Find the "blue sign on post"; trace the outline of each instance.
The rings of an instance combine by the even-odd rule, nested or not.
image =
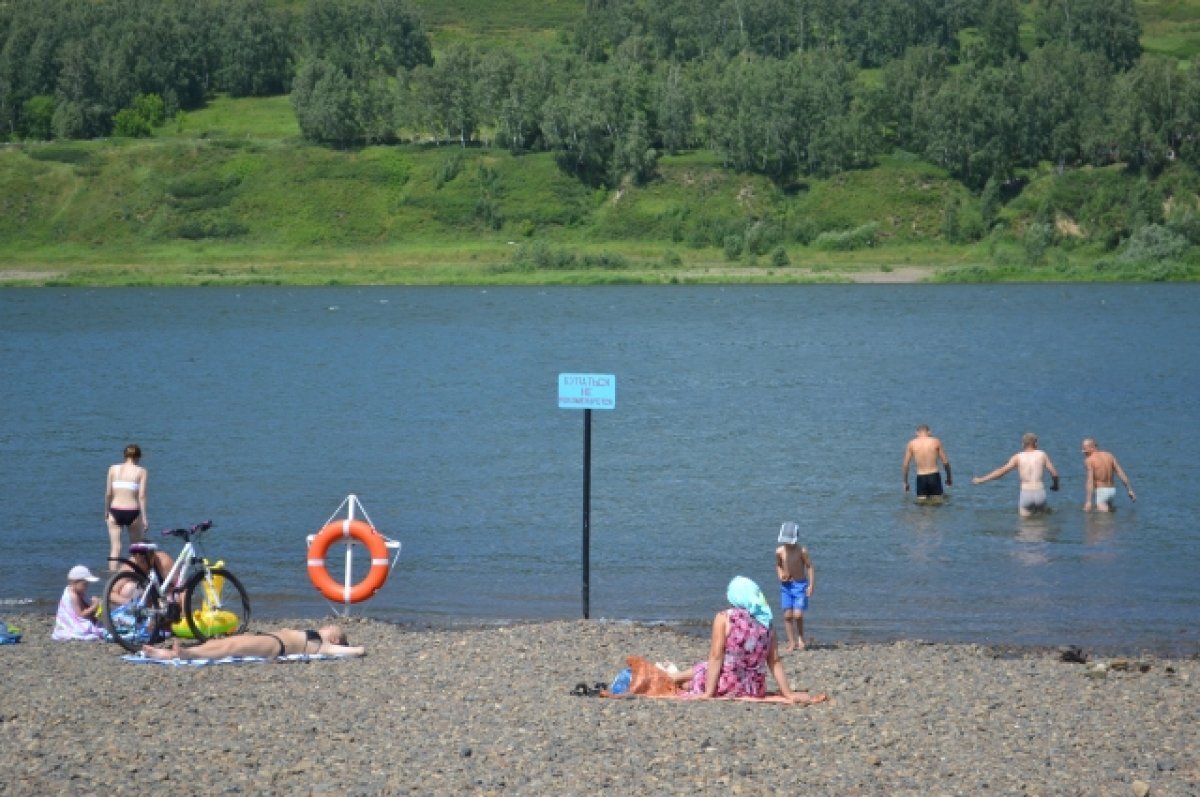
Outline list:
[[[582,546],[582,606],[584,619],[590,618],[590,484],[591,462],[591,413],[592,409],[611,410],[616,407],[616,376],[609,374],[560,373],[558,385],[559,409],[584,409],[583,494]]]
[[[568,409],[592,409],[613,410],[616,405],[616,376],[610,374],[560,373],[558,385],[559,408]]]

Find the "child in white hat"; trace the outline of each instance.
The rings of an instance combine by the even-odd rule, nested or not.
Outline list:
[[[104,629],[94,621],[100,609],[100,599],[87,596],[88,584],[99,580],[85,565],[78,565],[70,569],[67,578],[68,582],[58,606],[52,638],[59,641],[86,640],[101,640],[105,638]]]

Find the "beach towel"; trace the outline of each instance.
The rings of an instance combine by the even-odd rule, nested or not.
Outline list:
[[[695,700],[697,696],[686,694],[676,687],[669,673],[643,657],[637,656],[626,657],[626,662],[631,672],[628,691],[616,695],[607,690],[601,691],[599,696],[616,699],[640,697],[658,699]],[[736,697],[718,697],[713,699],[719,700],[796,705],[806,704],[795,704],[777,692],[769,692],[761,697],[740,696]],[[829,698],[818,694],[812,702],[823,702]]]
[[[126,654],[121,658],[128,662],[138,664],[155,664],[176,667],[200,667],[213,665],[234,664],[249,664],[275,662],[297,662],[343,660],[347,657],[318,654],[291,654],[279,657],[231,656],[218,659],[157,659],[137,654]]]

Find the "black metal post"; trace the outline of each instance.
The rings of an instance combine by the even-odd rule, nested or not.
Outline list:
[[[582,610],[584,619],[589,619],[590,607],[590,487],[591,433],[592,409],[584,409],[583,475],[582,557]]]

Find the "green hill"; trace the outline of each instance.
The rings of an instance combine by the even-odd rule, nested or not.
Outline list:
[[[1029,169],[999,197],[975,194],[939,169],[903,152],[883,157],[875,167],[782,187],[763,177],[732,172],[706,151],[662,157],[652,181],[596,190],[559,170],[548,152],[515,156],[503,150],[406,145],[340,150],[303,143],[289,98],[232,99],[218,95],[204,108],[169,121],[149,139],[0,144],[0,281],[4,284],[172,284],[599,283],[614,282],[1196,279],[1200,274],[1200,246],[1179,249],[1176,242],[1200,233],[1200,176],[1180,163],[1151,178],[1131,176],[1120,169]],[[562,38],[581,12],[584,0],[443,0],[419,4],[436,51],[462,39],[515,47]],[[1146,50],[1184,60],[1200,54],[1200,1],[1140,3]],[[1135,241],[1134,256],[1115,254],[1113,235],[1128,226],[1123,214],[1140,212],[1173,223],[1172,236]]]

